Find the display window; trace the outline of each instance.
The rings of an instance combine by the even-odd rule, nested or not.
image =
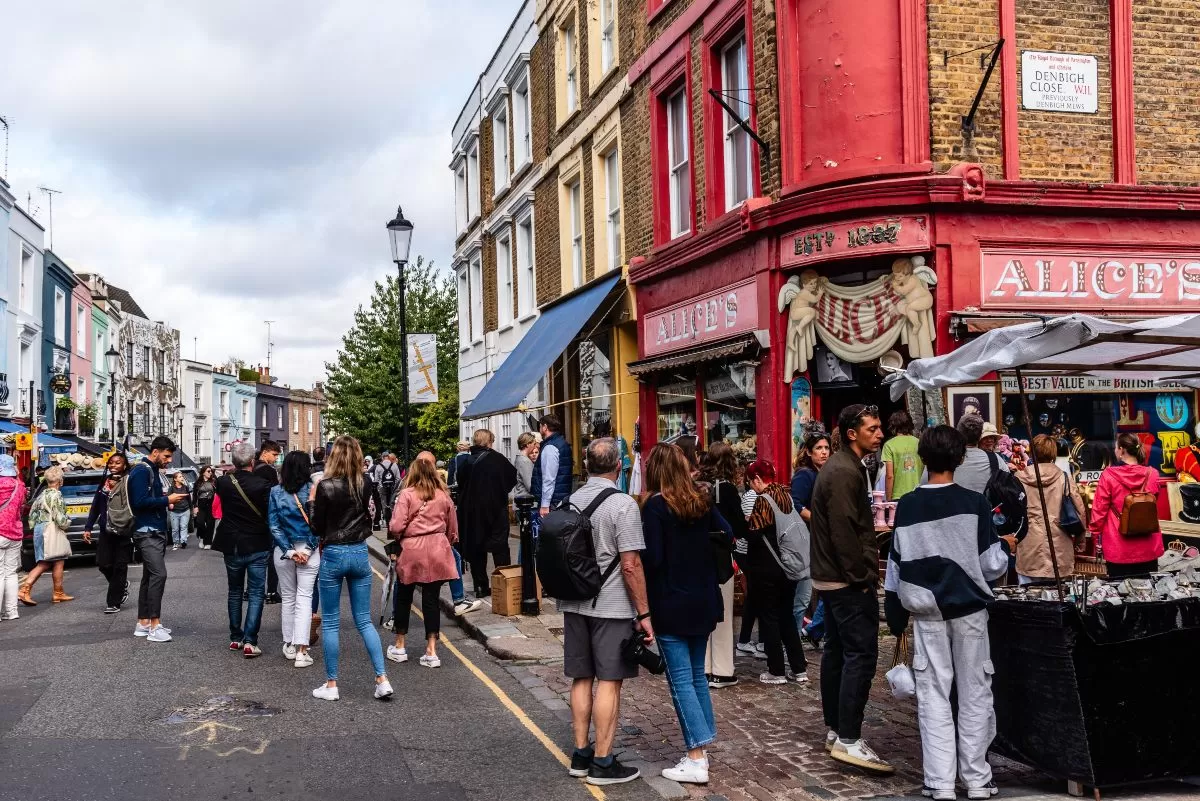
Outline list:
[[[683,435],[697,435],[696,412],[696,386],[694,380],[677,380],[659,384],[657,388],[658,428],[658,442],[673,442]]]
[[[753,458],[756,448],[756,422],[755,365],[752,361],[714,366],[705,374],[703,402],[707,446],[722,440],[731,444],[739,454],[739,458]]]

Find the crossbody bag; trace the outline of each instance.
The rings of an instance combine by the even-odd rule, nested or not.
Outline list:
[[[231,475],[230,479],[236,490],[240,496],[247,505],[255,514],[258,518],[263,519],[263,514],[253,503],[243,489],[235,477]]]

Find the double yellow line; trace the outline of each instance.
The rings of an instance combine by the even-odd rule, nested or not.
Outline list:
[[[563,767],[570,768],[570,757],[561,749],[544,732],[511,697],[451,642],[443,637],[438,641],[451,653],[486,687],[492,692],[501,703]],[[606,795],[601,788],[588,784],[582,784],[597,801],[605,801]],[[385,580],[385,576],[372,566],[372,572],[381,580]],[[423,620],[423,615],[414,604],[412,611]]]

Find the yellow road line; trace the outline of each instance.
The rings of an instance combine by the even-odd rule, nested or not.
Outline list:
[[[439,642],[448,650],[495,695],[501,703],[546,749],[564,767],[570,767],[570,758],[563,750],[559,748],[510,696],[489,677],[453,644],[442,636]],[[583,787],[588,790],[597,801],[605,801],[606,797],[604,791],[595,786],[583,783]],[[423,620],[422,612],[414,605],[411,610]],[[372,572],[382,580],[386,578],[380,573],[372,566]]]

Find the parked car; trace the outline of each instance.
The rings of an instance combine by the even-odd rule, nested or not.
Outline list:
[[[65,506],[71,522],[67,535],[72,549],[73,557],[95,557],[98,538],[93,538],[92,544],[84,543],[82,535],[95,493],[104,475],[102,470],[74,470],[65,473],[62,491]],[[34,565],[33,529],[29,522],[29,511],[33,503],[46,488],[42,483],[28,498],[22,512],[24,533],[21,551],[21,566],[23,571],[30,571]]]

